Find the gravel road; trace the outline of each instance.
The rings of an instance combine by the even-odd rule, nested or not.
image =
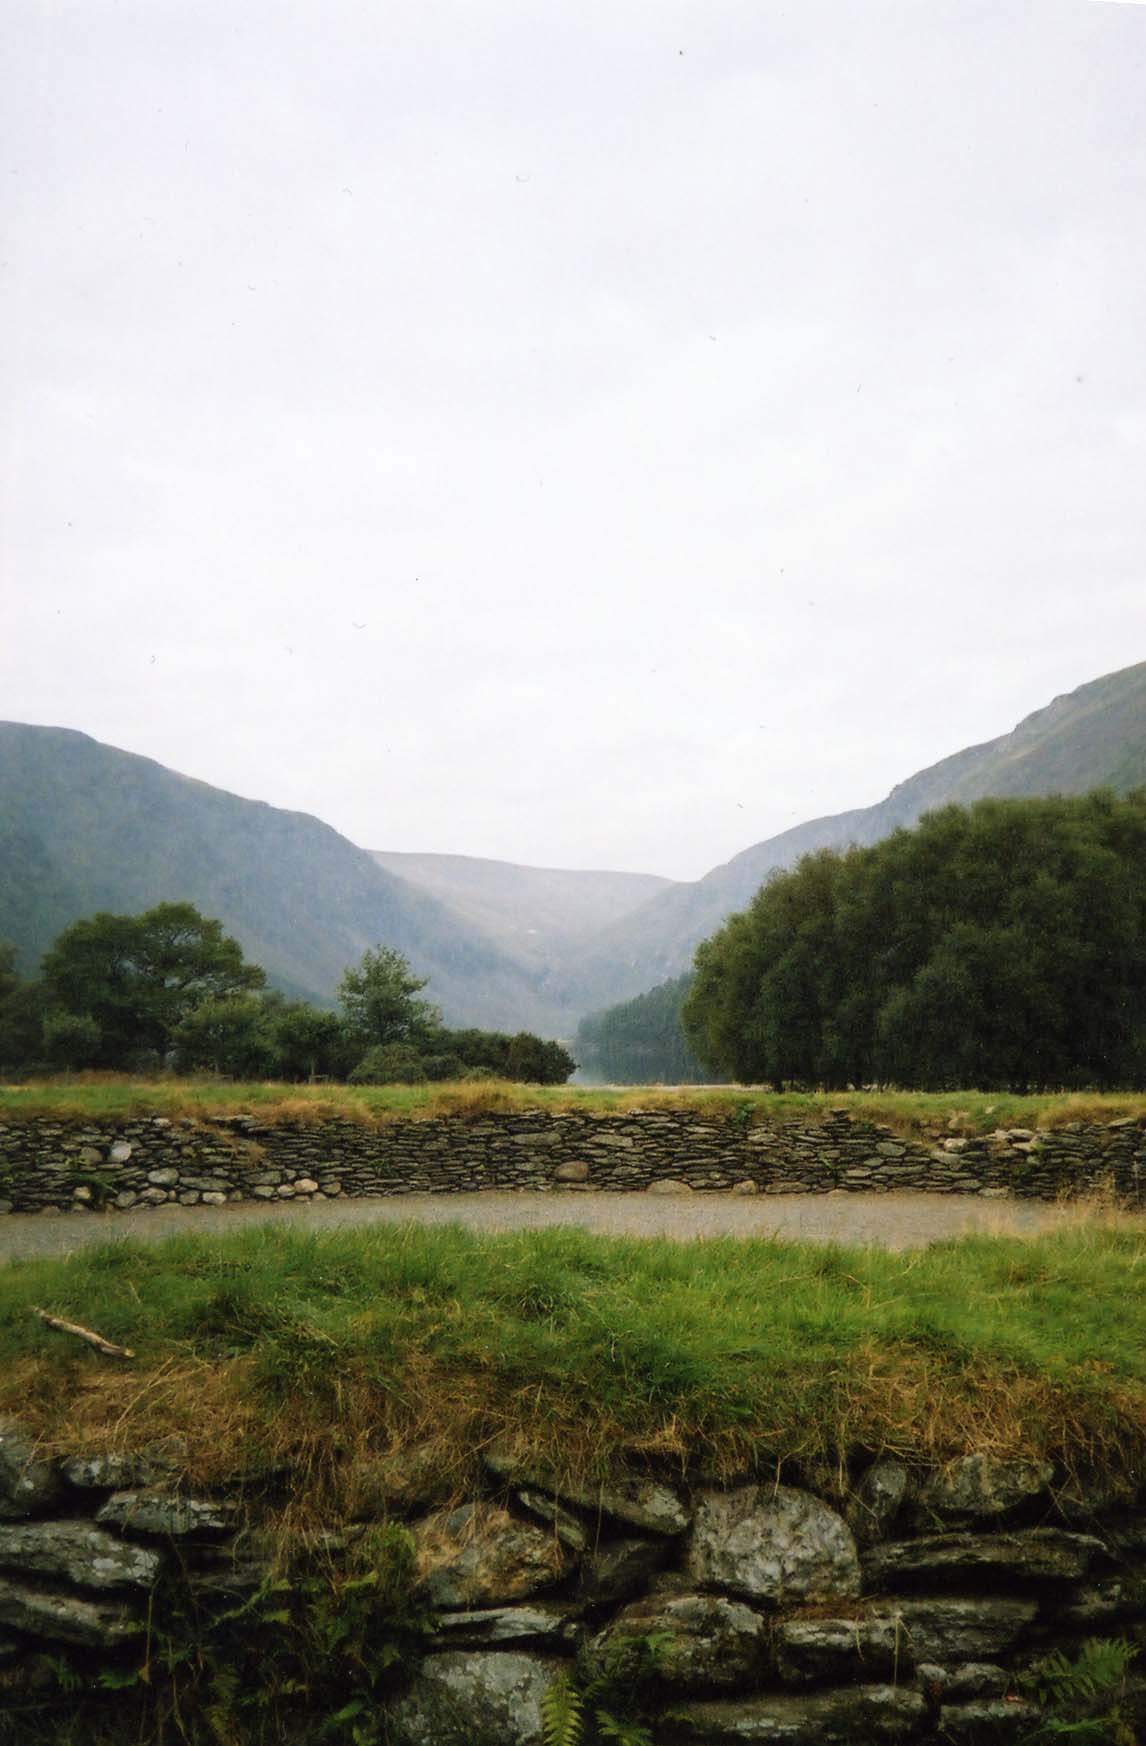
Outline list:
[[[1036,1202],[1002,1201],[924,1193],[759,1196],[739,1198],[722,1194],[560,1193],[486,1191],[451,1195],[412,1195],[267,1205],[245,1202],[217,1208],[168,1206],[142,1214],[104,1213],[10,1215],[0,1219],[0,1260],[64,1254],[82,1245],[126,1238],[155,1242],[176,1233],[217,1234],[269,1224],[307,1230],[336,1230],[379,1223],[461,1224],[475,1230],[500,1231],[578,1225],[602,1234],[667,1236],[686,1239],[732,1235],[880,1245],[897,1250],[974,1232],[1029,1235],[1052,1227],[1064,1217],[1056,1207]]]

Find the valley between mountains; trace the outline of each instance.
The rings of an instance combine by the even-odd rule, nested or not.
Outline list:
[[[71,729],[0,723],[0,939],[12,940],[28,973],[62,927],[99,909],[133,913],[160,902],[186,899],[223,924],[283,992],[323,1002],[332,1000],[342,971],[380,941],[407,955],[449,1023],[570,1038],[584,1015],[644,991],[688,969],[695,946],[745,903],[772,871],[790,867],[812,849],[872,843],[941,805],[986,797],[1078,793],[1104,785],[1122,793],[1146,783],[1146,663],[1138,663],[1055,699],[1000,738],[969,748],[909,777],[876,805],[814,820],[752,845],[696,882],[675,882],[653,874],[537,868],[478,858],[359,847],[316,818],[233,795]]]

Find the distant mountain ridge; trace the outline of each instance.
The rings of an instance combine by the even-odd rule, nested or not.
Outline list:
[[[479,927],[514,956],[548,974],[555,956],[580,944],[587,937],[619,921],[652,896],[671,887],[674,882],[662,876],[608,871],[582,871],[535,867],[470,856],[371,850],[378,865],[422,888],[472,924]]]
[[[909,777],[876,805],[809,821],[748,848],[694,882],[677,884],[606,930],[569,970],[571,1003],[590,1010],[626,1000],[687,970],[697,944],[748,902],[769,873],[792,866],[805,854],[819,849],[871,844],[939,806],[984,798],[1073,793],[1107,785],[1121,792],[1146,784],[1146,665],[1145,661],[1090,682],[1026,717],[1012,732],[957,753]]]
[[[653,875],[535,868],[474,857],[362,850],[316,818],[238,797],[71,730],[0,722],[0,937],[15,941],[28,971],[64,925],[99,909],[133,913],[162,900],[187,899],[226,925],[278,986],[297,994],[329,1001],[345,968],[378,942],[402,951],[428,983],[448,1022],[571,1038],[582,1016],[644,992],[688,969],[696,944],[747,903],[766,876],[818,848],[871,843],[940,805],[995,795],[1033,795],[1146,785],[1146,662],[1085,684],[1029,716],[1009,734],[957,753],[910,777],[876,805],[814,820],[753,845],[693,883],[675,883]]]
[[[386,871],[373,858],[314,817],[241,798],[70,730],[0,722],[0,937],[14,941],[28,971],[64,925],[101,909],[133,914],[163,900],[187,899],[224,924],[279,988],[320,1001],[333,999],[343,969],[380,941],[405,953],[429,985],[448,1022],[514,1029],[568,1027],[536,976],[526,972],[488,937],[414,885]]]

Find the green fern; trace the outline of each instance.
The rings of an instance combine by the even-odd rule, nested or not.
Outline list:
[[[541,1701],[544,1746],[581,1746],[584,1738],[584,1717],[582,1693],[567,1673],[562,1673],[550,1684]]]
[[[615,1746],[653,1746],[653,1738],[649,1729],[640,1723],[617,1718],[604,1709],[597,1709],[596,1714],[597,1728],[601,1740],[615,1743]]]
[[[1128,1746],[1134,1737],[1124,1722],[1119,1705],[1127,1669],[1138,1650],[1125,1638],[1092,1640],[1084,1644],[1076,1660],[1069,1660],[1060,1650],[1050,1653],[1032,1666],[1022,1683],[1044,1713],[1031,1740],[1072,1739],[1094,1746]]]

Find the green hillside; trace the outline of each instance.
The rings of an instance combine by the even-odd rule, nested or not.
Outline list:
[[[262,965],[278,987],[320,1000],[332,997],[343,969],[380,941],[396,947],[425,977],[448,1022],[552,1030],[554,1004],[540,995],[535,981],[488,939],[426,893],[394,876],[320,820],[235,796],[69,730],[0,723],[0,938],[12,939],[28,972],[63,926],[96,910],[136,913],[164,900],[188,899],[239,939],[248,958]]]
[[[938,806],[990,797],[1025,797],[1079,793],[1106,785],[1121,793],[1146,783],[1146,663],[1141,663],[1081,686],[1024,719],[1010,734],[962,751],[908,778],[875,806],[816,819],[753,846],[694,882],[674,885],[604,932],[570,969],[572,1003],[586,1010],[629,998],[686,972],[696,946],[732,913],[743,908],[771,871],[793,867],[803,854],[819,849],[872,844]]]

